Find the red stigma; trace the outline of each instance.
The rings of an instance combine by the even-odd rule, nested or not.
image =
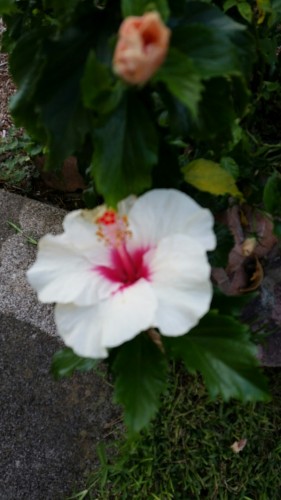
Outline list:
[[[102,216],[98,218],[96,222],[99,224],[106,225],[111,225],[116,223],[116,213],[114,210],[110,209],[106,211],[105,211],[103,215]]]

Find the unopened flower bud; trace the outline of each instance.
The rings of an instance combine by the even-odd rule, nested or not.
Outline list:
[[[165,25],[157,12],[150,12],[139,17],[131,16],[126,18],[121,25],[118,35],[119,39],[116,46],[113,61],[113,71],[125,81],[131,84],[142,84],[149,80],[163,62],[166,56],[168,48],[171,32]]]

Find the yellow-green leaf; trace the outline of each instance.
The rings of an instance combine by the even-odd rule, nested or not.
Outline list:
[[[241,198],[243,197],[241,193],[236,186],[235,181],[232,175],[221,167],[219,164],[209,160],[202,159],[198,159],[193,161],[184,167],[183,170],[185,181],[200,190],[208,192],[215,195],[222,195],[227,193],[233,196]]]
[[[266,13],[271,12],[272,10],[271,4],[270,0],[257,0],[257,4],[258,14],[257,24],[262,24],[265,18]]]

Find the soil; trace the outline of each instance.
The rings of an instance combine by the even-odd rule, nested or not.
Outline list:
[[[1,137],[6,136],[7,130],[12,126],[12,119],[9,113],[8,108],[9,101],[10,97],[14,94],[16,89],[9,75],[8,58],[7,54],[0,53],[0,133]],[[0,38],[4,30],[4,28],[1,18],[0,21]]]

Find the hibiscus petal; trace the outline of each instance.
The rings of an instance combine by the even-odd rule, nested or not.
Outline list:
[[[103,332],[102,345],[106,347],[115,347],[133,338],[141,332],[152,326],[157,306],[157,300],[151,286],[147,281],[141,279],[134,284],[119,291],[106,301],[105,307],[103,309]]]
[[[83,248],[98,244],[97,243],[97,237],[96,233],[97,229],[97,225],[95,223],[94,210],[76,210],[67,214],[63,222],[63,227],[67,236],[70,241],[74,243],[77,248]]]
[[[37,292],[40,302],[56,302],[67,303],[72,302],[76,304],[85,306],[93,304],[108,297],[117,290],[120,285],[118,283],[106,280],[97,272],[93,269],[99,265],[108,265],[110,262],[109,251],[102,245],[96,245],[91,247],[87,247],[83,250],[74,246],[69,240],[66,234],[55,236],[47,235],[40,240],[39,245],[39,251],[34,265],[28,270],[27,275],[28,281]]]
[[[100,311],[99,306],[83,307],[78,307],[72,304],[67,304],[65,305],[57,305],[55,309],[55,319],[59,334],[63,339],[66,345],[72,348],[76,354],[86,357],[97,358],[105,358],[108,354],[106,349],[101,345],[102,333],[102,324],[100,320]]]
[[[206,254],[202,246],[192,239],[186,236],[180,235],[174,235],[163,239],[155,250],[152,250],[146,254],[145,260],[151,271],[151,284],[158,300],[158,307],[155,316],[154,326],[159,328],[163,335],[172,336],[176,336],[184,334],[197,324],[200,318],[206,314],[209,309],[212,296],[212,287],[209,279],[210,273],[210,266],[207,260]]]
[[[191,198],[187,195],[179,191],[172,189],[157,189],[148,192],[137,199],[129,214],[129,223],[133,236],[130,244],[132,247],[136,245],[141,245],[145,247],[150,247],[157,244],[162,238],[173,234],[180,233],[195,238],[202,246],[206,250],[211,250],[215,248],[216,242],[215,236],[212,229],[213,225],[213,217],[210,211],[201,207]]]
[[[100,303],[101,304],[88,307],[78,307],[73,304],[60,304],[56,306],[55,313],[55,318],[58,331],[64,342],[78,354],[85,357],[102,358],[107,356],[107,347],[115,347],[133,338],[142,331],[148,328],[152,325],[157,305],[157,301],[149,283],[144,280],[139,280],[137,283],[118,292],[109,299]]]
[[[131,195],[126,198],[118,203],[118,212],[121,216],[126,215],[128,215],[129,212],[135,203],[137,199],[138,198],[134,195]]]

